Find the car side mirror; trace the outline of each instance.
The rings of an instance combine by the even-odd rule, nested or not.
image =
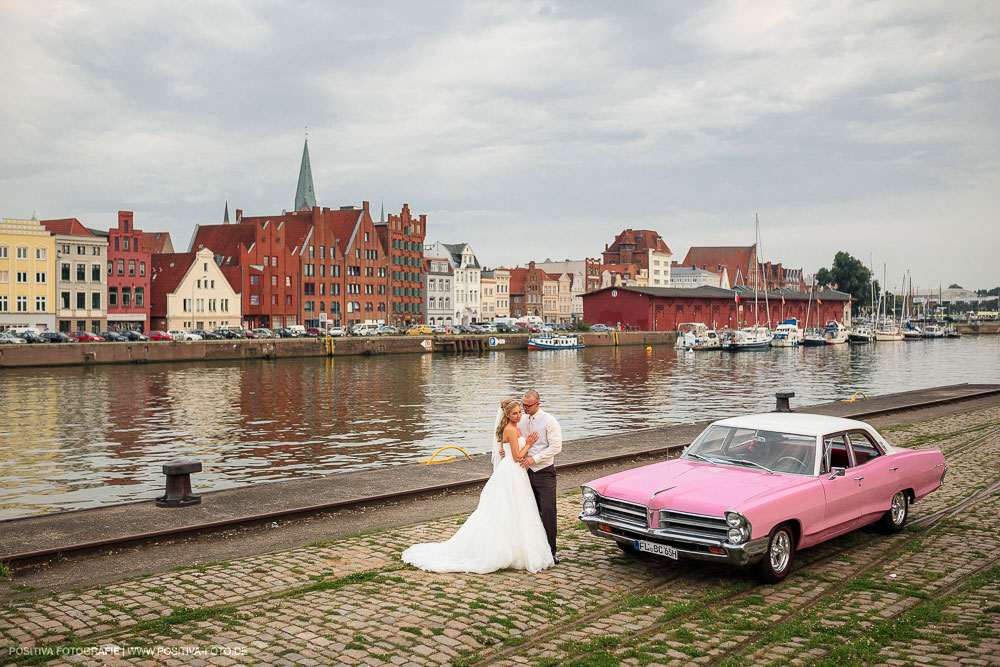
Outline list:
[[[833,467],[831,473],[828,478],[829,481],[837,477],[843,477],[846,473],[846,469],[842,467]]]

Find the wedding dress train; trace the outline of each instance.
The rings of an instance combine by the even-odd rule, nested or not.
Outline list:
[[[504,568],[524,569],[530,572],[537,572],[552,566],[554,562],[526,471],[513,458],[509,453],[495,465],[494,472],[482,490],[478,506],[454,535],[445,542],[416,544],[405,550],[400,557],[403,561],[424,570],[439,572],[489,573]],[[520,438],[520,445],[524,446],[524,438]]]

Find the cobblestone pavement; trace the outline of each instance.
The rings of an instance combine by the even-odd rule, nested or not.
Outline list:
[[[948,484],[911,508],[910,528],[889,538],[864,529],[798,554],[795,572],[781,585],[761,587],[744,571],[692,562],[677,563],[625,555],[611,543],[591,536],[578,521],[579,493],[559,497],[559,566],[535,575],[513,570],[484,575],[427,573],[402,565],[398,554],[411,543],[447,539],[463,519],[456,517],[259,556],[176,570],[108,585],[31,597],[0,607],[1,664],[173,664],[200,665],[259,664],[541,664],[637,665],[656,664],[888,664],[979,665],[1000,663],[1000,493],[982,493],[1000,478],[1000,407],[882,430],[892,444],[943,449],[949,462]],[[960,513],[933,524],[920,521],[979,492]]]

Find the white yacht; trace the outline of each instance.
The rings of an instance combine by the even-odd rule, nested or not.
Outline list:
[[[803,340],[803,332],[798,326],[797,319],[793,318],[784,321],[776,327],[770,345],[773,347],[793,347],[802,344]]]
[[[716,330],[710,329],[703,323],[683,323],[678,325],[677,338],[674,348],[692,350],[708,350],[719,349],[721,345],[721,340]]]

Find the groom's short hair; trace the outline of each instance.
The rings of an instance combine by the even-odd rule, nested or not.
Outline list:
[[[529,390],[524,393],[523,398],[531,401],[536,402],[540,401],[540,398],[538,392],[534,390]]]

